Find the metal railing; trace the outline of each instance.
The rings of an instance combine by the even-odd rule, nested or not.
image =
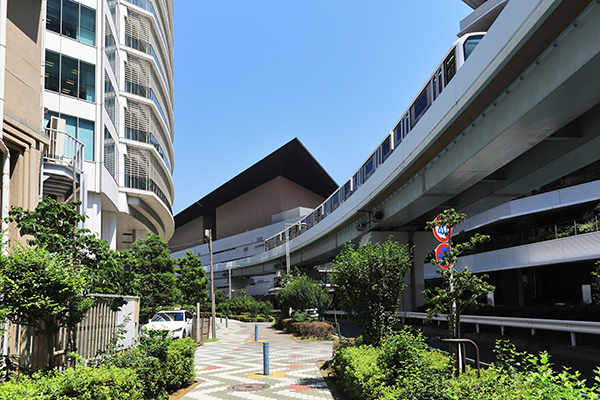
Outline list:
[[[512,327],[530,329],[533,336],[535,333],[536,329],[553,331],[566,332],[570,333],[572,346],[576,346],[576,333],[596,334],[600,336],[600,322],[592,321],[563,320],[543,319],[490,316],[461,315],[460,321],[463,323],[475,324],[476,328],[476,332],[479,333],[481,325],[500,326],[502,336],[505,332],[505,327]],[[406,311],[398,311],[397,314],[404,324],[406,319],[416,319],[423,320],[423,324],[428,318],[427,313]],[[329,315],[343,316],[345,312],[329,310],[325,313]],[[431,319],[438,321],[447,321],[447,317],[444,313]]]
[[[84,151],[84,144],[67,133],[53,129],[47,128],[44,131],[45,135],[49,140],[49,145],[44,154],[44,160],[73,167],[78,170],[81,171],[83,167]]]
[[[460,319],[461,323],[468,323],[476,325],[476,332],[479,333],[481,325],[500,326],[502,336],[505,332],[505,327],[512,327],[530,329],[533,336],[535,333],[536,329],[554,331],[569,332],[571,339],[571,345],[576,347],[576,333],[583,333],[600,335],[600,322],[590,321],[562,320],[544,319],[524,318],[489,316],[461,315]],[[397,315],[402,319],[403,323],[407,319],[420,319],[424,321],[427,319],[427,313],[413,312],[398,312]],[[438,321],[447,321],[446,314],[442,314],[431,319]]]

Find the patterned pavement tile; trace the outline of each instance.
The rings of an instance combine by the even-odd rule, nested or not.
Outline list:
[[[197,349],[195,363],[197,377],[204,381],[184,396],[181,400],[203,399],[203,400],[234,399],[268,400],[273,399],[293,399],[316,400],[333,398],[316,364],[320,360],[330,359],[332,353],[331,342],[296,342],[280,332],[272,329],[268,323],[258,323],[259,339],[269,341],[269,371],[272,375],[276,373],[285,377],[277,379],[263,375],[263,343],[253,341],[255,324],[231,320],[228,327],[217,322],[217,337],[227,336],[227,342],[220,340],[202,345]],[[290,364],[290,358],[294,359],[294,364]],[[249,375],[256,378],[248,379]]]

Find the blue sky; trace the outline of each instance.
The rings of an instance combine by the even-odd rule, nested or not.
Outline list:
[[[403,0],[174,0],[175,42],[175,165],[174,170],[175,200],[172,212],[176,214],[289,141],[296,136],[339,185],[349,178],[383,139],[415,96],[456,38],[460,21],[472,10],[460,0],[407,1]]]

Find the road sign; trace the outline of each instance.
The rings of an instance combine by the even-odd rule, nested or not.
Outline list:
[[[433,233],[437,240],[438,240],[442,242],[448,242],[452,235],[452,228],[448,225],[444,226],[437,226],[433,228]],[[439,221],[439,218],[435,220],[435,221]]]
[[[450,252],[450,245],[447,243],[442,243],[437,246],[437,247],[435,251],[435,255],[436,259],[440,264],[438,264],[441,268],[446,269],[453,266],[453,264],[447,265],[445,265],[441,264],[443,258],[445,254]]]

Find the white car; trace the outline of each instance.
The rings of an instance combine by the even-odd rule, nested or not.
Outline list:
[[[142,330],[165,330],[169,332],[169,336],[173,338],[182,338],[191,337],[193,322],[193,316],[191,312],[184,310],[174,310],[170,311],[161,311],[154,315],[150,322],[142,327]]]

